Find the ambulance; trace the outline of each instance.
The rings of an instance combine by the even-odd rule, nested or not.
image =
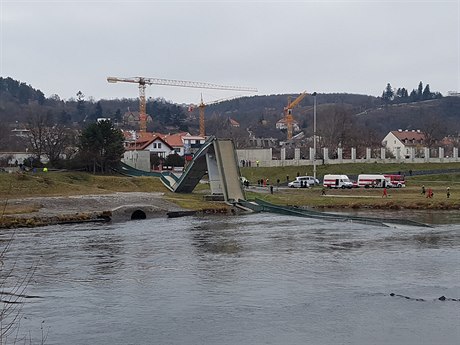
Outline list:
[[[381,188],[390,187],[390,179],[385,177],[384,175],[378,174],[360,174],[357,181],[358,187],[371,188]]]
[[[349,179],[347,175],[341,175],[327,174],[329,175],[324,175],[323,180],[323,186],[329,188],[339,188],[343,189],[348,188],[350,189],[353,188],[353,182]]]

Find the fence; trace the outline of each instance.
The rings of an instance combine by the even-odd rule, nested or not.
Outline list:
[[[382,147],[379,152],[366,147],[365,152],[362,156],[358,157],[356,148],[351,148],[347,150],[339,148],[331,155],[328,148],[321,148],[317,151],[316,160],[312,159],[315,157],[313,148],[309,148],[307,153],[304,148],[295,148],[292,156],[291,149],[281,148],[280,159],[273,157],[273,148],[263,149],[237,149],[237,156],[241,166],[256,166],[256,161],[260,167],[304,166],[309,165],[336,164],[359,163],[441,163],[460,162],[458,154],[458,147],[450,148],[451,156],[446,156],[444,147],[439,147],[434,154],[432,149],[426,147],[422,148],[422,154],[416,154],[415,148],[409,148],[409,154],[403,155],[397,149],[395,158],[386,158],[386,149]]]

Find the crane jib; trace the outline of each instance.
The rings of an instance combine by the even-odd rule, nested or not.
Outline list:
[[[222,85],[202,82],[186,81],[168,79],[156,78],[148,78],[138,77],[128,78],[108,77],[107,81],[112,83],[121,82],[128,82],[141,84],[154,85],[152,84],[158,85],[173,86],[195,88],[216,89],[227,90],[242,91],[257,92],[257,88],[236,86]]]

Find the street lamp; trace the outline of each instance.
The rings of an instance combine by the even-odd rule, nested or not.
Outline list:
[[[315,92],[311,95],[313,95],[314,102],[313,111],[313,142],[314,140],[313,147],[313,176],[316,181],[316,141],[317,143],[316,136],[316,99],[317,93]]]

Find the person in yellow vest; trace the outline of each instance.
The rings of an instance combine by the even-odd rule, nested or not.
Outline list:
[[[46,166],[43,168],[43,172],[48,172],[48,168]]]

